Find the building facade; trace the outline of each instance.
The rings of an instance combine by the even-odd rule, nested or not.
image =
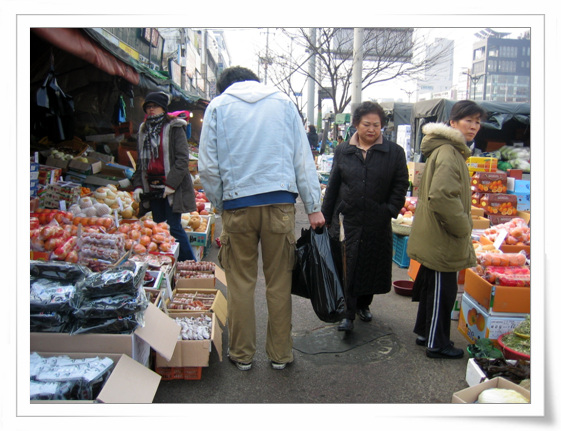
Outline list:
[[[472,68],[469,73],[470,79],[470,98],[474,100],[481,100],[503,102],[530,102],[531,52],[530,39],[512,39],[491,36],[474,43],[473,50]]]
[[[133,58],[150,69],[167,75],[176,84],[183,90],[194,93],[208,100],[216,95],[216,80],[221,70],[229,65],[229,56],[222,32],[208,29],[178,28],[100,28],[95,30],[109,42],[120,48]]]

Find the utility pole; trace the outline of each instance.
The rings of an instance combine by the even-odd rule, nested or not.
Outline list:
[[[362,74],[363,52],[364,28],[354,28],[353,64],[352,72],[351,95],[351,115],[357,106],[361,103],[362,85]]]
[[[316,65],[316,60],[314,51],[316,42],[316,29],[311,27],[310,32],[310,36],[311,44],[313,48],[310,51],[310,58],[308,64],[308,97],[307,116],[307,120],[309,125],[313,125],[314,116],[315,98],[315,81],[314,81]]]

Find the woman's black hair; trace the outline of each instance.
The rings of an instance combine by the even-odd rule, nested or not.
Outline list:
[[[314,125],[310,125],[308,126],[309,128],[309,132],[312,133],[317,133],[316,131],[316,127]]]
[[[466,117],[477,115],[479,114],[482,121],[486,116],[486,110],[476,103],[470,100],[463,100],[454,104],[451,110],[450,114],[449,121],[458,121]]]
[[[260,82],[260,80],[254,72],[246,68],[239,66],[233,66],[222,71],[216,85],[218,93],[219,94],[223,93],[229,86],[237,82],[250,81],[255,81]]]
[[[357,106],[354,111],[352,117],[352,125],[356,127],[360,122],[363,116],[373,113],[378,115],[380,119],[382,128],[386,125],[386,117],[383,108],[377,103],[369,101],[366,101]]]

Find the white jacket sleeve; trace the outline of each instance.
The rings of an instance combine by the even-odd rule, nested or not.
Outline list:
[[[205,112],[199,147],[199,157],[198,164],[199,176],[206,195],[209,200],[220,214],[223,209],[223,185],[219,168],[217,141],[217,133],[216,114],[214,109],[209,106]]]

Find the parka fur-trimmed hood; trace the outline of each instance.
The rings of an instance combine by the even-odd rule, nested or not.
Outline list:
[[[464,135],[460,131],[449,126],[443,123],[428,123],[422,129],[423,133],[425,136],[421,144],[421,152],[427,159],[434,150],[444,144],[452,145],[464,158],[466,161],[471,155],[471,151],[467,145]]]

